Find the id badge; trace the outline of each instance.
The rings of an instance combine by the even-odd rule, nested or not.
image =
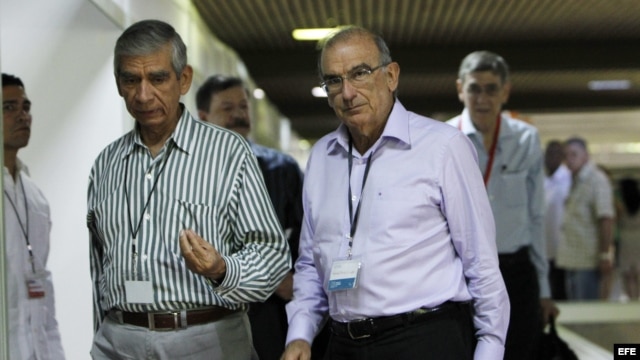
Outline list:
[[[358,287],[358,279],[361,262],[353,259],[349,260],[341,259],[343,260],[334,260],[331,270],[328,286],[328,291],[336,291],[354,289]]]
[[[149,304],[153,303],[154,299],[153,294],[153,287],[151,281],[141,281],[125,280],[125,289],[126,299],[127,303],[145,304]]]
[[[46,272],[36,272],[38,273],[33,273],[26,277],[26,283],[28,295],[28,298],[33,299],[42,298],[46,295],[45,288],[45,281],[47,274]]]

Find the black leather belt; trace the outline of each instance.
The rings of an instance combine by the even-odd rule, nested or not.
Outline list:
[[[188,326],[214,322],[228,315],[239,311],[217,306],[202,309],[188,310],[184,310],[172,312],[148,313],[126,312],[118,310],[114,310],[110,311],[110,315],[114,316],[121,324],[129,324],[147,328],[151,330],[173,330],[187,327]]]
[[[347,322],[338,322],[334,320],[331,323],[331,330],[336,336],[347,337],[355,340],[366,338],[399,327],[431,320],[439,316],[464,307],[470,306],[469,302],[446,302],[439,306],[430,308],[422,308],[406,313],[396,315],[358,320]]]

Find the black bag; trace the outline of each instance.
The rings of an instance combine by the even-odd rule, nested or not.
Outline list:
[[[549,323],[549,330],[547,333],[543,333],[540,340],[539,356],[539,360],[579,360],[574,351],[569,347],[567,343],[558,336],[555,326],[555,322],[552,316]]]

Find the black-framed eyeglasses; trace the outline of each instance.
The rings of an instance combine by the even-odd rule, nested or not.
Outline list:
[[[344,79],[350,82],[355,88],[364,85],[369,80],[372,73],[381,68],[390,64],[388,63],[383,63],[375,67],[370,68],[366,66],[360,66],[351,70],[344,76],[331,76],[325,77],[323,81],[320,84],[327,94],[331,93],[334,94],[341,91]]]

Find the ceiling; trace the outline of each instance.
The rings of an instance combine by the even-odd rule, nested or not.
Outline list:
[[[324,99],[311,97],[310,89],[318,83],[315,42],[295,42],[290,35],[294,28],[319,27],[353,24],[368,28],[382,35],[390,47],[392,56],[401,68],[399,98],[407,108],[415,112],[443,120],[461,111],[461,105],[457,100],[455,82],[458,65],[466,54],[475,50],[490,50],[501,54],[510,65],[513,85],[512,95],[506,108],[525,114],[535,114],[640,109],[640,1],[636,0],[309,0],[241,0],[225,1],[191,0],[215,36],[235,50],[246,65],[251,76],[282,114],[290,119],[293,128],[301,137],[313,140],[334,129],[338,122]],[[587,86],[590,80],[629,80],[632,85],[630,90],[591,91]]]

